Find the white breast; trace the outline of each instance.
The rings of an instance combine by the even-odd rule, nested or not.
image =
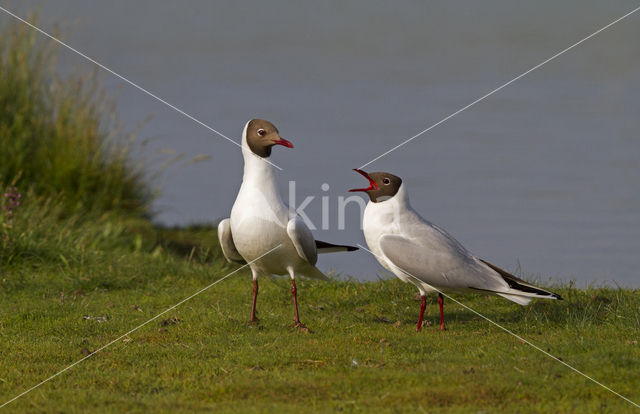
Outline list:
[[[367,244],[378,260],[383,267],[396,275],[403,281],[407,282],[407,278],[401,270],[394,266],[392,262],[387,259],[380,248],[379,242],[381,235],[392,234],[400,234],[401,230],[401,222],[402,206],[397,202],[401,199],[397,197],[403,190],[402,185],[395,198],[379,203],[375,203],[370,201],[365,209],[363,219],[363,231]]]

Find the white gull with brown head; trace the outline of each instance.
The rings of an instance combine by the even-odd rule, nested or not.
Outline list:
[[[256,303],[258,292],[258,276],[263,275],[290,275],[292,282],[292,293],[295,311],[295,325],[303,327],[299,318],[295,277],[299,275],[322,279],[328,278],[315,267],[318,253],[338,251],[349,251],[358,249],[351,246],[341,246],[315,240],[310,230],[303,221],[284,204],[276,184],[274,165],[267,161],[274,146],[279,145],[293,149],[293,144],[280,136],[278,129],[271,122],[260,119],[252,119],[245,126],[242,136],[242,150],[244,161],[244,173],[241,187],[231,211],[230,218],[222,220],[218,227],[218,235],[221,247],[226,258],[230,261],[250,263],[254,283],[253,300],[250,322],[256,322]]]
[[[410,205],[406,186],[400,177],[386,172],[369,173],[355,169],[369,181],[369,187],[350,190],[366,192],[370,200],[363,215],[363,230],[367,244],[381,265],[402,280],[414,284],[419,290],[421,297],[421,307],[417,330],[421,330],[423,317],[426,305],[425,296],[427,292],[439,292],[440,329],[445,330],[443,310],[443,296],[441,292],[485,292],[498,295],[522,305],[527,305],[532,298],[561,299],[559,295],[537,287],[526,282],[492,264],[473,255],[455,239],[445,231],[421,217]]]

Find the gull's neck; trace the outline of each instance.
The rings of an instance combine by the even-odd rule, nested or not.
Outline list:
[[[402,183],[396,194],[392,198],[385,201],[375,203],[371,201],[367,205],[366,210],[373,214],[382,214],[386,215],[389,214],[398,220],[402,213],[409,211],[413,211],[410,205],[408,194],[405,184]]]
[[[246,140],[246,131],[248,122],[243,131],[242,138],[242,151],[244,163],[243,183],[259,184],[259,186],[266,190],[273,189],[276,193],[278,192],[275,180],[275,173],[273,165],[266,160],[251,151]]]
[[[372,203],[375,204],[383,205],[387,208],[396,209],[409,209],[411,208],[409,200],[408,192],[404,183],[402,183],[399,188],[397,193],[390,199],[379,203]]]
[[[404,183],[402,183],[395,196],[394,195],[393,201],[395,201],[396,205],[403,208],[411,209],[411,207],[409,199],[408,192]]]

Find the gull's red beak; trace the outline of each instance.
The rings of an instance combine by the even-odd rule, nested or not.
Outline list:
[[[272,141],[274,145],[282,145],[289,148],[294,148],[293,144],[289,141],[280,137],[279,137],[280,139]]]
[[[369,180],[369,187],[365,188],[350,189],[349,192],[367,192],[372,190],[376,190],[378,189],[378,185],[377,184],[367,173],[362,170],[358,169],[353,170],[357,172]]]

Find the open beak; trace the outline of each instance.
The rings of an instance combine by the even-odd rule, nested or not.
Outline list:
[[[272,141],[274,145],[280,145],[284,146],[288,148],[294,148],[293,144],[289,141],[280,137],[277,138],[279,138],[278,140],[274,140]]]
[[[367,192],[372,190],[376,190],[378,189],[378,185],[377,184],[367,173],[362,170],[358,169],[354,169],[354,170],[369,180],[369,187],[365,188],[350,189],[349,192]]]

